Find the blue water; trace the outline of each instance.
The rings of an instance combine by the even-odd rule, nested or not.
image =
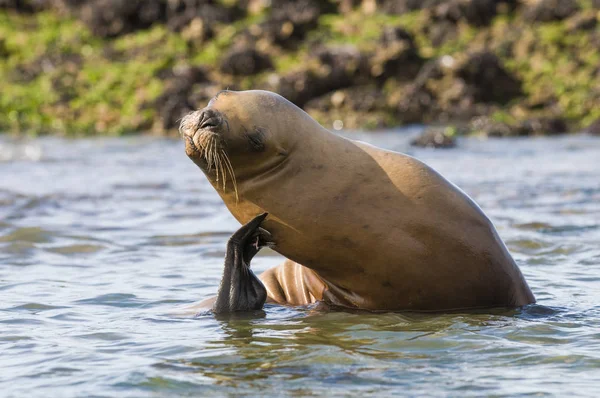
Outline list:
[[[313,308],[265,307],[265,315],[225,319],[185,314],[181,309],[217,292],[226,239],[238,226],[195,165],[186,158],[181,141],[146,138],[71,140],[52,138],[22,141],[0,136],[0,396],[82,397],[199,396],[215,395],[252,396],[479,396],[483,395],[600,396],[600,140],[582,136],[555,138],[491,140],[463,139],[457,149],[444,151],[409,148],[407,144],[414,130],[351,136],[391,149],[407,152],[431,165],[473,197],[493,220],[524,273],[539,303],[509,313],[432,315],[404,314],[329,313]],[[259,272],[282,261],[281,256],[265,249],[252,263]]]

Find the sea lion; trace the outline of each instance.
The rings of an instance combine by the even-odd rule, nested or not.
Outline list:
[[[225,91],[215,96],[204,109],[188,114],[181,122],[180,131],[186,142],[186,153],[204,173],[235,218],[242,223],[247,223],[258,215],[269,212],[267,219],[249,228],[256,232],[260,225],[271,234],[273,248],[288,259],[284,264],[266,271],[260,276],[270,301],[282,304],[300,305],[321,301],[337,306],[370,310],[442,311],[498,307],[518,307],[536,301],[518,267],[490,221],[472,199],[430,167],[412,157],[341,137],[324,128],[301,109],[277,94],[265,91]],[[227,289],[239,289],[240,280],[229,282],[224,279]],[[236,243],[241,251],[252,242]],[[254,244],[257,251],[263,246],[258,238]]]

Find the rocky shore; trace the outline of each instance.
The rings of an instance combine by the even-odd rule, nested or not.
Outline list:
[[[373,129],[418,123],[447,126],[431,136],[448,146],[442,131],[500,136],[556,134],[579,131],[597,132],[600,121],[600,0],[240,0],[0,0],[0,131],[41,134],[122,134],[138,132],[175,133],[180,117],[204,104],[221,89],[265,89],[278,92],[304,109],[328,128]]]

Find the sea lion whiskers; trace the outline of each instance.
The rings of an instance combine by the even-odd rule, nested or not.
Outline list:
[[[224,162],[228,170],[231,175],[232,184],[233,186],[236,198],[236,202],[239,202],[237,183],[234,170],[228,155],[227,154],[222,148],[221,152],[223,155]]]
[[[201,147],[203,147],[203,156],[207,162],[210,170],[211,162],[210,149],[210,145],[212,141],[211,137],[204,134],[199,137],[199,142],[201,142]]]
[[[217,155],[219,158],[220,163],[222,171],[223,180],[222,183],[223,187],[223,191],[226,192],[227,174],[227,170],[224,163],[226,163],[225,162],[221,155],[220,150],[217,154]]]
[[[216,144],[216,139],[212,138],[210,143],[209,144],[209,157],[208,161],[209,165],[208,171],[211,171],[213,167],[215,162]]]

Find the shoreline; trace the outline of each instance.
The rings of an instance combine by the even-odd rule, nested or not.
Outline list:
[[[235,2],[217,1],[211,7],[165,12],[159,10],[145,21],[131,20],[131,10],[115,9],[107,20],[90,1],[76,7],[60,0],[36,1],[40,9],[9,9],[0,5],[0,79],[5,83],[0,97],[0,130],[20,134],[52,134],[72,136],[138,134],[175,135],[179,118],[204,104],[220,89],[265,89],[278,92],[307,111],[325,127],[370,130],[416,124],[450,126],[453,135],[474,134],[490,136],[550,135],[582,131],[594,132],[600,129],[600,2],[568,0],[556,8],[553,0],[476,2],[472,0],[429,1],[415,7],[410,1],[279,1],[268,7],[264,1],[248,1],[244,8]],[[163,4],[158,0],[146,4]]]

